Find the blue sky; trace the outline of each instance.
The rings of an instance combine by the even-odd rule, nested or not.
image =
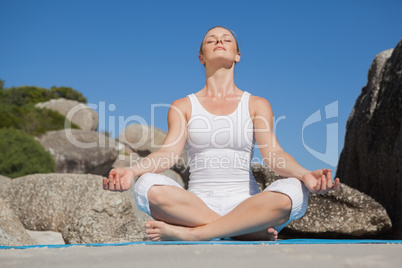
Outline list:
[[[49,88],[53,86],[69,86],[81,92],[88,98],[89,103],[106,107],[104,113],[98,109],[102,121],[100,127],[116,136],[124,127],[118,120],[136,116],[151,125],[151,114],[155,114],[154,126],[167,130],[166,116],[168,107],[151,108],[153,104],[167,104],[201,89],[205,82],[205,70],[198,60],[198,50],[205,32],[213,26],[222,25],[234,30],[240,40],[241,62],[235,66],[235,84],[241,89],[269,100],[277,120],[276,131],[281,146],[306,168],[315,169],[327,167],[335,171],[337,159],[343,146],[346,122],[356,99],[367,80],[367,72],[375,55],[386,49],[394,48],[402,37],[402,0],[275,1],[178,1],[46,0],[0,0],[0,79],[5,80],[5,87],[31,85]],[[109,126],[112,117],[116,123]]]

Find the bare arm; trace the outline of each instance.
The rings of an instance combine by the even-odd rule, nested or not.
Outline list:
[[[149,172],[158,173],[165,171],[175,164],[184,148],[187,136],[187,130],[186,126],[187,122],[184,111],[187,104],[187,99],[181,99],[173,102],[168,113],[168,132],[162,147],[157,151],[150,154],[130,167],[112,169],[109,174],[108,178],[103,178],[103,187],[105,190],[120,191],[129,189],[135,177]]]
[[[330,190],[336,190],[339,186],[339,179],[336,179],[334,183],[333,183],[330,169],[321,169],[313,171],[310,171],[301,166],[291,155],[287,153],[281,148],[273,130],[273,123],[274,119],[272,109],[269,103],[266,99],[254,96],[253,96],[251,100],[253,104],[249,106],[252,107],[251,113],[253,118],[255,138],[261,154],[266,165],[270,167],[271,170],[284,177],[294,177],[304,182],[311,192],[316,193],[325,193]]]
[[[176,163],[184,148],[187,136],[187,129],[186,127],[187,121],[183,111],[183,100],[177,100],[171,104],[168,114],[168,132],[162,147],[157,151],[150,154],[132,167],[138,177],[139,176],[147,172],[158,173],[162,172],[172,167]]]

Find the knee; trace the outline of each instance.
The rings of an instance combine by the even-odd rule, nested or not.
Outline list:
[[[287,212],[290,212],[292,208],[292,202],[291,198],[287,195],[286,194],[278,193],[279,196],[278,201],[278,208],[283,210]]]
[[[277,208],[278,212],[282,214],[283,216],[283,223],[287,222],[290,218],[290,216],[292,208],[292,201],[290,197],[284,194],[278,193],[279,196],[278,201]]]
[[[164,186],[162,185],[153,185],[148,191],[147,195],[149,203],[153,205],[159,206],[165,204],[167,199],[166,200],[166,195],[165,195],[163,190]]]
[[[269,192],[267,193],[272,194],[274,195],[273,199],[268,200],[272,203],[273,207],[273,210],[277,212],[280,216],[281,215],[285,222],[289,219],[292,208],[292,202],[291,198],[287,195],[282,193],[276,192]]]

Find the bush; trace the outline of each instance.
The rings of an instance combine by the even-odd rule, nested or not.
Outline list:
[[[87,99],[79,92],[71,88],[67,87],[52,87],[50,90],[43,88],[32,86],[22,86],[20,87],[13,87],[5,89],[1,89],[0,99],[0,103],[6,104],[10,104],[19,106],[23,106],[29,104],[34,104],[51,100],[51,99],[64,98],[81,102],[87,103]]]
[[[20,130],[8,128],[0,129],[0,174],[12,178],[20,177],[28,174],[41,173],[53,173],[55,168],[55,163],[50,153],[45,150],[39,142],[29,135]]]
[[[58,96],[54,98],[58,98],[58,97],[67,99],[74,100],[84,103],[87,103],[87,99],[79,92],[69,87],[53,87],[50,89],[52,96]]]
[[[47,109],[43,109],[37,108],[32,104],[21,106],[5,104],[0,105],[0,128],[14,128],[22,130],[31,135],[38,135],[46,133],[47,131],[64,129],[64,125],[66,118],[62,115],[56,111],[51,110]],[[75,124],[71,124],[71,128],[79,129],[79,127]]]

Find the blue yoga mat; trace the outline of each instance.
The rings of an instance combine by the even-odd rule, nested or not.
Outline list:
[[[115,246],[138,245],[278,245],[301,244],[299,245],[308,244],[402,244],[402,240],[373,240],[367,239],[363,240],[355,239],[287,239],[289,240],[269,241],[247,241],[225,240],[201,241],[163,241],[159,242],[145,241],[134,242],[120,243],[103,243],[81,244],[43,245],[21,246],[11,247],[13,246],[0,246],[0,249],[17,249],[40,248],[65,248],[75,246],[97,247],[108,246]]]

